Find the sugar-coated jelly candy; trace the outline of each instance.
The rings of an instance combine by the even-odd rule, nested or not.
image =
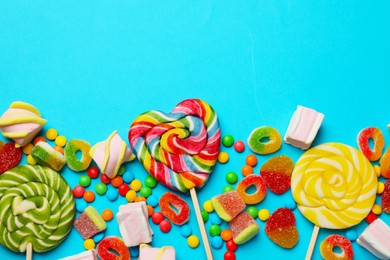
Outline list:
[[[386,151],[383,155],[379,161],[380,167],[380,171],[382,176],[386,178],[390,178],[390,147],[388,147]]]
[[[89,205],[75,221],[73,225],[83,238],[85,239],[93,237],[96,234],[106,229],[106,223],[102,217],[96,210],[94,207],[90,206]]]
[[[359,132],[357,139],[357,143],[360,151],[364,154],[367,159],[371,161],[375,161],[379,159],[381,157],[383,148],[384,148],[384,139],[383,134],[379,128],[373,127],[367,127],[369,128],[365,128]],[[374,146],[371,150],[370,146],[370,141],[369,143],[370,138],[374,142]]]
[[[390,179],[389,179],[385,182],[384,189],[384,190],[382,194],[382,210],[385,212],[390,214]]]
[[[276,129],[269,126],[263,126],[253,130],[247,140],[249,148],[254,152],[258,154],[268,154],[273,153],[280,149],[282,142],[282,138],[280,134]]]
[[[121,238],[113,236],[109,236],[100,241],[100,242],[97,247],[97,251],[98,255],[101,259],[108,260],[126,260],[130,259],[130,253],[129,249],[124,243]]]
[[[340,235],[334,234],[333,235],[329,235],[326,239],[321,242],[320,249],[321,256],[325,259],[333,259],[352,260],[354,255],[354,254],[351,242],[345,237]],[[340,253],[333,251],[334,247],[336,247],[340,248],[341,252]]]
[[[162,214],[170,220],[175,224],[180,225],[182,225],[188,221],[189,217],[190,209],[186,201],[181,198],[177,195],[171,192],[166,192],[161,196],[159,204]],[[172,209],[173,206],[176,210]]]
[[[227,222],[229,222],[241,212],[245,209],[246,205],[240,196],[237,191],[233,190],[213,197],[211,200],[213,206],[215,210],[219,217]]]
[[[264,179],[268,188],[276,194],[282,194],[286,192],[290,187],[291,179],[291,175],[294,167],[294,163],[290,157],[283,155],[279,156],[276,156],[270,159],[263,164],[260,170],[260,174]]]
[[[15,143],[12,142],[4,144],[4,143],[0,141],[0,173],[3,173],[11,169],[16,166],[17,166],[20,161],[22,156],[22,152],[21,148],[17,148],[15,147]]]
[[[248,204],[252,204],[250,205],[256,204],[260,202],[265,198],[267,189],[266,188],[266,183],[262,177],[258,175],[252,174],[248,175],[244,179],[239,182],[236,188],[237,192],[245,203]],[[252,186],[255,186],[256,190],[256,191],[252,193],[247,193],[247,189]]]
[[[251,215],[247,212],[242,212],[232,220],[229,224],[229,226],[232,232],[233,240],[237,245],[238,245],[242,244],[248,241],[256,235],[259,231],[259,226],[254,218],[250,216]]]
[[[32,151],[31,154],[34,159],[38,164],[49,167],[56,171],[60,171],[66,162],[66,159],[64,155],[57,151],[47,143],[45,142],[40,142],[35,145],[35,146]]]
[[[87,169],[92,161],[92,157],[89,155],[89,151],[91,147],[89,143],[83,140],[77,140],[73,139],[73,140],[68,141],[65,147],[64,152],[66,160],[68,167],[74,171],[79,172]],[[81,152],[81,157],[79,160],[77,153]]]
[[[265,227],[265,232],[268,237],[275,243],[280,246],[284,248],[291,248],[295,246],[298,242],[299,236],[298,232],[296,228],[296,221],[295,217],[293,213],[290,209],[284,208],[279,208],[273,213],[267,221]]]

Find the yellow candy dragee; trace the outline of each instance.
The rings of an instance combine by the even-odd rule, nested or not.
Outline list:
[[[378,180],[374,170],[367,158],[358,150],[350,146],[339,143],[325,143],[312,148],[304,153],[297,162],[291,177],[291,189],[298,208],[303,215],[310,221],[319,227],[333,229],[341,229],[350,227],[360,223],[367,215],[370,212],[375,201]]]

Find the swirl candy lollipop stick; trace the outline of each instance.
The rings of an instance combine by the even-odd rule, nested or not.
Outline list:
[[[15,252],[27,252],[27,257],[31,256],[32,250],[39,252],[43,252],[51,250],[61,243],[66,237],[72,227],[74,215],[75,215],[74,200],[71,189],[63,178],[56,172],[47,167],[37,166],[18,166],[0,175],[0,244]]]
[[[339,143],[326,143],[312,148],[303,154],[297,162],[292,175],[291,184],[291,188],[293,196],[301,213],[310,221],[315,225],[310,245],[305,259],[310,259],[317,235],[320,228],[337,229],[344,229],[359,224],[367,215],[370,211],[375,201],[377,186],[377,178],[372,166],[366,157],[358,150],[350,146]]]
[[[217,160],[220,146],[220,130],[217,115],[211,106],[202,100],[196,99],[187,99],[178,104],[172,112],[167,114],[157,111],[149,111],[138,116],[132,124],[129,131],[129,138],[130,144],[136,155],[147,171],[161,183],[170,189],[185,192],[190,191],[206,251],[207,257],[212,260],[211,250],[209,246],[196,195],[195,187],[202,187],[206,182]]]

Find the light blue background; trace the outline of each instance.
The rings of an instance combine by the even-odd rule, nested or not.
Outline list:
[[[183,99],[200,98],[210,103],[218,113],[223,134],[231,134],[237,139],[245,140],[254,128],[264,125],[273,126],[284,135],[293,112],[298,104],[313,108],[325,114],[325,119],[314,144],[332,141],[342,142],[356,147],[356,136],[363,127],[376,126],[383,131],[387,147],[390,141],[389,130],[385,127],[389,123],[390,73],[389,1],[213,1],[209,0],[189,1],[162,1],[136,0],[114,1],[8,1],[0,0],[0,113],[4,112],[12,101],[19,100],[29,102],[39,108],[48,122],[44,130],[53,127],[69,138],[85,139],[92,144],[104,140],[115,128],[127,142],[127,131],[134,118],[144,111],[156,109],[168,112]],[[264,233],[264,223],[258,220],[261,230],[260,234],[236,251],[238,259],[249,259],[255,256],[277,259],[303,259],[311,235],[312,225],[295,209],[300,239],[298,245],[290,250],[281,249],[270,241]],[[217,165],[208,183],[198,194],[201,203],[220,193],[225,184],[224,177],[229,170],[239,173],[249,149],[239,155],[231,148],[222,148],[230,154],[230,161],[225,165]],[[189,248],[175,225],[169,234],[162,234],[153,223],[154,237],[152,246],[175,245],[178,259],[205,259],[203,246],[194,250]],[[54,259],[83,251],[82,238],[73,229],[67,240],[56,249],[46,254],[34,254],[34,259]],[[258,208],[268,208],[271,212],[282,206],[291,193],[277,196],[270,192]],[[303,152],[284,143],[282,149],[275,154],[288,154],[296,161]],[[142,181],[147,174],[137,161],[126,165]],[[313,258],[320,259],[318,245],[327,235],[335,232],[343,235],[345,231],[321,230]],[[79,174],[66,170],[62,173],[73,188],[77,183]],[[356,259],[370,259],[370,255],[354,242]],[[106,207],[108,200],[100,196],[93,204],[101,211]],[[106,235],[119,235],[115,219],[109,225]],[[0,247],[0,255],[20,259],[25,258]],[[194,212],[189,221],[195,234],[199,235]],[[216,259],[223,259],[224,249],[212,250]],[[259,156],[258,172],[261,164],[273,156]],[[160,196],[166,189],[161,185],[152,192]],[[114,209],[126,200],[122,198],[110,206]],[[359,233],[368,225],[364,222],[355,229]],[[390,216],[382,214],[382,218],[390,225]]]

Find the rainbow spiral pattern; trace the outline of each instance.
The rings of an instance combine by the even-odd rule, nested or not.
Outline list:
[[[206,182],[217,160],[220,146],[220,130],[217,115],[213,108],[207,103],[198,99],[188,99],[179,103],[171,113],[166,114],[159,111],[149,111],[138,116],[131,125],[129,132],[129,138],[130,144],[136,155],[147,171],[161,183],[171,189],[185,192],[194,187],[202,187]]]
[[[365,156],[358,150],[350,146],[339,143],[325,143],[310,149],[301,156],[296,165],[292,174],[291,185],[293,196],[298,205],[298,209],[306,218],[319,227],[333,229],[341,229],[350,227],[360,223],[369,213],[375,201],[377,188],[377,177],[372,166]]]
[[[37,166],[18,166],[0,175],[0,243],[11,250],[17,252],[25,252],[28,243],[32,243],[33,250],[37,252],[44,252],[52,249],[62,242],[70,231],[72,227],[75,213],[74,200],[71,189],[63,178],[56,172],[47,167]]]

